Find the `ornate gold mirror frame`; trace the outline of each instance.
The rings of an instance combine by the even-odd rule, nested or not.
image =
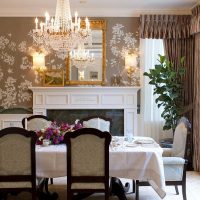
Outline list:
[[[71,66],[70,55],[68,55],[66,62],[66,84],[71,85],[105,85],[106,67],[106,24],[105,20],[90,20],[90,24],[91,30],[102,30],[102,73],[102,80],[96,80],[98,81],[92,80],[71,80]],[[82,24],[83,28],[85,25],[84,21]]]

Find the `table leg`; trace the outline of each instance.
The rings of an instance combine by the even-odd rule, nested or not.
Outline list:
[[[39,188],[37,193],[38,195],[39,200],[57,200],[58,198],[58,194],[54,192],[53,193],[49,192],[48,187],[48,182],[49,178],[44,178],[40,181],[39,186]]]

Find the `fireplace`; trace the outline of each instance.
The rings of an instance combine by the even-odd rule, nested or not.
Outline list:
[[[112,134],[115,135],[125,135],[131,133],[137,136],[137,92],[139,89],[139,87],[98,87],[91,87],[33,87],[29,88],[33,91],[33,114],[41,114],[58,120],[64,120],[73,123],[76,118],[80,119],[87,116],[96,115],[103,115],[106,117],[112,118],[113,124],[120,124],[120,127],[115,125]],[[58,117],[62,115],[67,116],[70,112],[71,117],[64,119]]]
[[[104,117],[112,119],[111,134],[114,136],[123,136],[124,134],[124,113],[123,109],[66,109],[55,109],[57,110],[48,109],[47,112],[47,116],[51,119],[53,119],[57,121],[58,122],[69,122],[67,123],[72,124],[76,121],[75,120],[84,118],[92,116],[104,116]]]

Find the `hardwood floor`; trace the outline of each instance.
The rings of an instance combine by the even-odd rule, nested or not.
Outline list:
[[[200,180],[200,173],[194,172],[187,172],[187,200],[199,200]],[[50,191],[58,192],[59,196],[59,200],[66,200],[66,178],[55,178],[54,180],[54,184],[49,186]],[[160,200],[160,198],[154,190],[150,187],[141,187],[140,190],[140,200]],[[175,194],[175,190],[174,187],[168,186],[166,188],[167,196],[163,199],[168,200],[182,200],[181,186],[179,189],[180,194],[178,195]],[[19,197],[9,196],[8,200],[29,200],[31,199],[29,194],[27,193],[23,193],[19,195],[17,196]],[[99,195],[95,195],[87,198],[87,200],[101,200],[103,199],[101,194]],[[126,196],[128,200],[134,200],[135,198],[135,194],[130,194]],[[117,200],[117,198],[116,197],[112,197],[109,199],[113,200]]]

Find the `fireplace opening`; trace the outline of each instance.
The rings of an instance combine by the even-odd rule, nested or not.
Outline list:
[[[86,117],[95,116],[103,116],[112,120],[111,134],[114,136],[123,136],[124,134],[124,110],[122,109],[90,109],[66,109],[68,110],[63,109],[59,109],[53,110],[55,109],[51,109],[47,110],[47,116],[51,119],[55,120],[60,123],[61,122],[66,122],[70,124],[72,124],[74,123],[76,119],[81,119]]]

